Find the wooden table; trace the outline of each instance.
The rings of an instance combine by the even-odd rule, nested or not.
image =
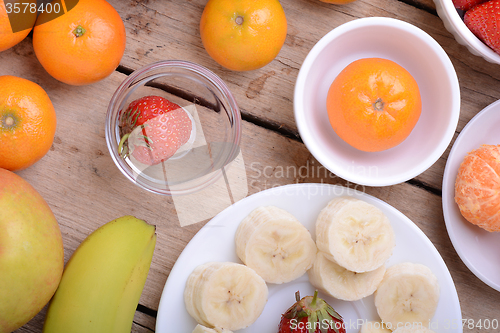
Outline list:
[[[206,0],[110,0],[125,22],[127,33],[127,47],[120,66],[110,77],[93,85],[74,87],[58,82],[46,73],[34,55],[31,37],[7,51],[0,53],[0,75],[9,74],[29,79],[41,85],[51,97],[57,113],[58,125],[53,145],[45,157],[33,166],[18,173],[32,184],[44,197],[57,217],[63,235],[66,261],[84,238],[101,225],[123,215],[132,214],[157,226],[158,241],[151,268],[134,321],[132,332],[150,332],[155,330],[155,320],[162,289],[177,258],[185,246],[206,221],[181,228],[171,198],[150,193],[137,187],[124,177],[113,163],[105,142],[104,121],[108,103],[114,91],[130,72],[154,61],[170,59],[183,59],[204,65],[220,76],[228,85],[240,106],[243,118],[242,151],[246,163],[250,195],[268,187],[293,183],[324,182],[353,187],[348,182],[338,177],[322,179],[306,176],[280,175],[265,176],[248,167],[253,163],[261,167],[297,167],[317,163],[301,141],[293,115],[293,88],[301,64],[313,45],[330,30],[346,22],[359,18],[373,16],[391,17],[406,21],[422,29],[436,39],[448,54],[458,74],[462,97],[461,115],[455,138],[470,119],[486,106],[500,98],[500,72],[499,67],[471,54],[448,33],[437,15],[432,0],[358,0],[347,5],[332,5],[313,0],[281,0],[288,19],[288,34],[284,46],[275,61],[260,69],[243,73],[226,70],[214,62],[204,50],[199,35],[199,22]],[[432,241],[446,262],[458,290],[463,317],[467,319],[500,319],[500,293],[490,288],[471,273],[458,256],[446,232],[441,203],[442,176],[451,143],[446,153],[428,170],[414,179],[398,185],[380,188],[364,187],[365,192],[381,199],[398,209],[418,225]],[[42,332],[45,310],[16,332]],[[494,332],[477,328],[470,330],[465,327],[464,332]]]

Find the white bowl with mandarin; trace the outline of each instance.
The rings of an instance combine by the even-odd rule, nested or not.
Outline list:
[[[391,18],[374,17],[353,20],[334,29],[323,37],[312,49],[303,63],[296,82],[294,97],[294,109],[296,122],[302,139],[315,158],[329,170],[336,175],[354,183],[370,186],[389,186],[406,181],[425,171],[438,160],[450,143],[457,125],[460,111],[460,93],[458,79],[454,68],[447,54],[435,40],[422,30],[408,23]],[[345,67],[357,60],[366,58],[380,58],[389,60],[404,68],[417,82],[421,100],[421,112],[417,122],[409,135],[404,141],[389,149],[373,152],[362,151],[352,146],[340,138],[330,123],[326,102],[329,90],[334,80]]]

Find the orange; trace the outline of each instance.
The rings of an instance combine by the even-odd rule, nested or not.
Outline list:
[[[408,71],[393,61],[379,58],[366,58],[357,60],[346,66],[335,79],[328,92],[327,99],[327,110],[331,125],[339,137],[355,148],[368,152],[382,151],[396,146],[406,139],[418,121],[421,111],[421,101],[419,89],[417,83]]]
[[[33,164],[44,156],[51,147],[56,129],[56,115],[52,104],[46,92],[37,84],[25,79],[13,76],[0,76],[0,168],[4,168],[12,171],[21,170]]]
[[[5,5],[3,0],[0,0],[0,52],[8,49],[22,41],[29,33],[31,30],[31,28],[20,31],[13,33],[13,32],[8,16]],[[34,23],[34,19],[33,21],[31,27]]]
[[[104,0],[80,0],[76,6],[65,14],[45,23],[38,25],[40,21],[46,19],[42,13],[38,18],[33,34],[33,43],[36,56],[47,72],[56,79],[71,85],[82,85],[94,83],[110,75],[118,66],[125,50],[126,36],[124,24],[116,10]]]
[[[481,147],[468,153],[462,162],[459,168],[455,184],[455,200],[464,218],[470,222],[488,231],[500,231],[500,145],[482,145]]]
[[[202,42],[208,54],[219,64],[229,69],[237,71],[246,71],[260,68],[272,61],[279,53],[286,39],[287,25],[284,11],[278,0],[209,0],[204,9],[200,23],[200,31]]]

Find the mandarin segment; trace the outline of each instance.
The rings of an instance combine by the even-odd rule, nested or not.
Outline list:
[[[490,232],[500,231],[500,145],[484,145],[467,154],[460,166],[455,184],[455,200],[463,217],[468,221]]]
[[[331,125],[340,138],[355,148],[368,152],[382,151],[396,146],[407,138],[415,126],[420,116],[421,110],[421,102],[420,93],[417,82],[406,69],[391,60],[378,58],[366,58],[354,61],[341,71],[332,83],[327,96],[327,110]]]

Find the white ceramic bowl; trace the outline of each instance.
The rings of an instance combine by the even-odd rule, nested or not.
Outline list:
[[[312,49],[301,66],[295,87],[294,98],[294,109],[296,122],[302,139],[315,158],[329,170],[338,176],[358,184],[370,186],[388,186],[406,181],[418,175],[430,167],[443,153],[449,144],[456,129],[460,111],[460,93],[458,79],[452,63],[445,52],[435,40],[422,30],[408,23],[390,18],[373,17],[358,19],[341,25],[324,36]],[[326,100],[329,87],[340,71],[355,60],[368,57],[385,58],[394,61],[408,70],[418,83],[422,101],[422,113],[414,129],[407,139],[396,147],[380,152],[363,152],[352,147],[341,139],[332,128],[327,115]]]
[[[452,0],[433,0],[436,6],[436,10],[439,16],[442,20],[446,29],[453,35],[459,44],[466,46],[469,51],[473,54],[482,57],[489,62],[493,63],[500,64],[500,55],[496,53],[489,47],[485,44],[470,31],[465,24],[454,6]]]

